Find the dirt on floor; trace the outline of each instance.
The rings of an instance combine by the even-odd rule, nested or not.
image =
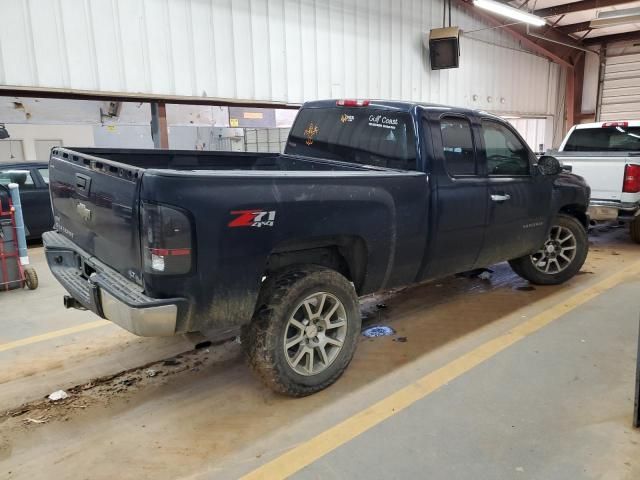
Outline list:
[[[18,428],[27,429],[50,422],[66,421],[81,411],[97,407],[108,407],[115,399],[124,400],[147,388],[159,386],[171,381],[171,377],[189,372],[198,372],[224,360],[228,357],[237,357],[239,344],[231,340],[225,346],[217,345],[213,346],[208,341],[200,348],[169,358],[107,376],[98,378],[62,391],[65,398],[57,400],[46,397],[41,400],[28,403],[1,413],[0,424],[7,430]]]

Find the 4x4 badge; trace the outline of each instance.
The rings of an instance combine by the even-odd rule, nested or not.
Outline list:
[[[231,211],[230,214],[238,216],[227,225],[230,227],[273,227],[274,225],[276,211],[252,210],[242,210],[238,211]]]

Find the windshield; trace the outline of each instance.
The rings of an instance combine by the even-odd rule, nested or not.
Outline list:
[[[565,144],[564,151],[640,151],[640,127],[624,127],[619,126],[608,128],[593,128],[575,129]]]
[[[291,130],[285,153],[343,161],[352,163],[397,169],[416,170],[416,148],[414,130],[410,114],[380,109],[356,108],[335,108],[308,108],[300,111]]]

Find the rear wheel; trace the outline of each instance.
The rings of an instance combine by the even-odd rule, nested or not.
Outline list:
[[[637,215],[632,221],[630,224],[630,232],[632,240],[636,243],[640,243],[640,215]]]
[[[353,356],[361,323],[358,300],[354,288],[346,278],[333,270],[316,266],[305,266],[284,272],[266,281],[261,297],[260,304],[252,322],[245,330],[243,341],[251,367],[268,386],[277,392],[296,397],[306,396],[328,387],[341,376]]]
[[[532,254],[509,261],[512,268],[518,275],[532,283],[542,285],[550,285],[563,283],[573,277],[580,269],[585,262],[588,251],[588,239],[586,230],[576,218],[561,214],[556,217],[548,237],[541,248]]]

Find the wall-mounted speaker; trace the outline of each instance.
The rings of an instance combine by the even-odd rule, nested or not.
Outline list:
[[[460,54],[459,41],[460,30],[459,27],[448,27],[444,28],[432,29],[429,35],[428,46],[430,58],[431,69],[435,70],[459,67],[459,58]]]

